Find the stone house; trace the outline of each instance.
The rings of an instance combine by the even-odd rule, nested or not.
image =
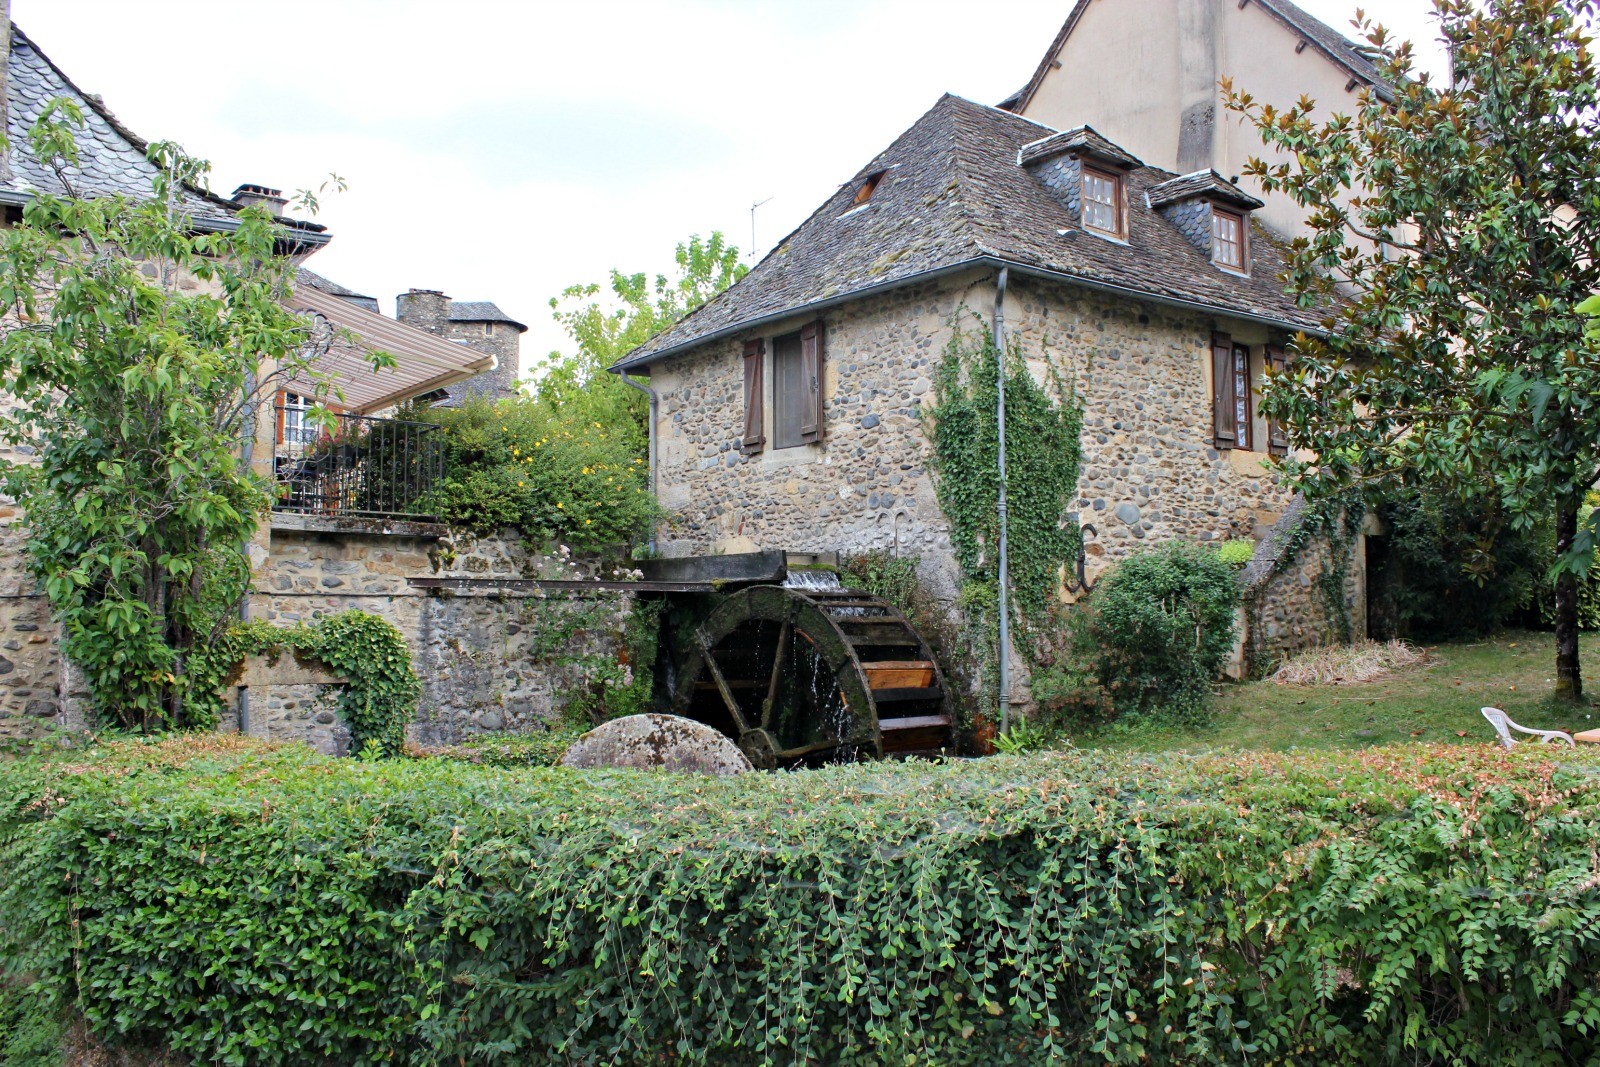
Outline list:
[[[256,580],[247,608],[250,616],[280,622],[306,621],[352,607],[387,617],[405,635],[425,684],[424,713],[411,732],[423,740],[449,740],[477,730],[526,727],[550,713],[559,681],[541,675],[526,646],[535,635],[524,607],[471,596],[437,597],[411,583],[412,578],[458,575],[516,577],[533,565],[516,537],[463,540],[423,516],[384,506],[350,515],[349,494],[328,493],[319,488],[288,495],[260,526],[250,554]],[[312,320],[322,349],[318,366],[335,380],[344,398],[330,402],[340,424],[376,427],[414,444],[414,432],[381,417],[408,399],[468,392],[502,395],[516,388],[521,327],[490,302],[444,302],[435,320],[407,314],[422,302],[402,297],[396,319],[381,314],[377,300],[310,271],[302,264],[333,238],[322,225],[286,215],[287,201],[277,189],[249,183],[227,198],[199,188],[184,189],[182,206],[198,232],[227,231],[242,207],[263,203],[282,226],[280,250],[298,264],[289,305]],[[9,133],[10,148],[0,159],[0,214],[14,225],[31,196],[65,192],[54,172],[31,154],[27,132],[48,100],[62,96],[76,101],[85,120],[70,181],[88,195],[148,196],[155,173],[145,141],[124,126],[97,96],[85,92],[9,19],[8,4],[0,0],[0,117]],[[0,736],[84,722],[84,692],[58,651],[59,637],[46,600],[26,567],[26,529],[13,502],[0,499]],[[284,663],[252,675],[234,727],[272,738],[302,737],[336,750],[342,729],[322,699],[329,680]],[[263,403],[252,456],[259,473],[286,485],[285,471],[300,471],[301,485],[310,484],[298,453],[315,444],[323,431],[307,419],[309,383],[290,382]],[[394,355],[396,368],[375,374],[365,360],[376,349]]]
[[[1025,355],[1041,378],[1051,366],[1073,388],[1083,407],[1082,460],[1073,520],[1084,527],[1086,580],[1143,544],[1178,538],[1204,542],[1263,538],[1291,505],[1268,465],[1285,441],[1255,407],[1263,376],[1282,361],[1296,331],[1317,331],[1323,310],[1297,306],[1281,286],[1284,242],[1256,217],[1262,203],[1212,171],[1180,175],[1150,166],[1087,126],[1060,131],[1007,111],[947,95],[848,181],[739,283],[626,357],[614,370],[647,377],[653,396],[654,477],[662,504],[677,515],[659,541],[667,555],[775,548],[809,552],[884,549],[920,556],[923,582],[941,596],[952,597],[960,580],[931,475],[922,412],[932,401],[934,371],[956,322],[987,325],[1003,318],[1004,345]],[[1251,649],[1262,655],[1329,638],[1331,626],[1296,561],[1285,558],[1253,592]],[[1345,606],[1361,614],[1360,566],[1356,566]]]
[[[1317,103],[1316,114],[1323,118],[1352,109],[1362,88],[1386,97],[1392,92],[1366,50],[1289,0],[1078,0],[1027,83],[999,106],[1063,130],[1089,123],[1150,165],[1186,173],[1211,169],[1237,180],[1250,156],[1276,160],[1276,151],[1265,150],[1254,130],[1224,109],[1219,84],[1225,77],[1260,101],[1284,108],[1307,95]],[[1265,201],[1257,217],[1277,232],[1296,237],[1303,229],[1304,211],[1281,193],[1267,194],[1248,183],[1245,188]]]

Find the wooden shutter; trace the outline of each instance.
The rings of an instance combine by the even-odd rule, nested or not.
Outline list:
[[[806,325],[801,332],[801,383],[802,387],[800,436],[803,442],[816,442],[822,438],[824,423],[823,400],[822,394],[824,329],[821,320]]]
[[[276,420],[275,443],[279,445],[283,445],[285,432],[285,418],[286,392],[282,390],[278,390],[275,395],[275,403],[274,407]]]
[[[745,413],[742,449],[747,455],[761,452],[766,442],[764,431],[764,341],[759,338],[745,342],[743,350],[743,366]]]
[[[1230,335],[1214,332],[1212,353],[1213,373],[1213,440],[1216,448],[1232,450],[1236,446],[1236,431],[1233,380],[1233,347]]]
[[[1288,444],[1286,429],[1280,422],[1268,419],[1268,433],[1269,453],[1274,456],[1283,456],[1287,454]],[[1269,380],[1284,373],[1286,369],[1287,359],[1285,350],[1276,346],[1268,346],[1266,350],[1267,369]]]

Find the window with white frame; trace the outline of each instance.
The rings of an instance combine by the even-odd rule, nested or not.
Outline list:
[[[320,435],[320,428],[308,418],[313,405],[309,398],[298,394],[286,393],[284,397],[283,414],[283,431],[282,438],[285,443],[304,444],[314,443]]]

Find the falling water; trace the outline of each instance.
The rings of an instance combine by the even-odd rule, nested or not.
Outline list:
[[[839,577],[835,572],[827,570],[806,570],[790,570],[783,583],[785,587],[806,590],[837,590],[842,588]]]

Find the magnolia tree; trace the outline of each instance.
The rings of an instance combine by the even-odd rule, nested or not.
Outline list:
[[[1371,500],[1406,482],[1497,502],[1520,527],[1554,518],[1558,691],[1576,698],[1582,693],[1577,644],[1579,579],[1594,556],[1595,532],[1579,524],[1584,493],[1600,479],[1600,342],[1586,334],[1585,300],[1600,287],[1600,138],[1596,138],[1597,77],[1587,29],[1593,0],[1434,0],[1437,24],[1455,60],[1452,84],[1438,84],[1416,70],[1411,48],[1358,14],[1356,27],[1383,61],[1393,98],[1365,90],[1351,113],[1317,119],[1310,99],[1279,111],[1225,85],[1229,107],[1247,117],[1267,145],[1280,150],[1274,162],[1252,159],[1245,170],[1270,191],[1286,195],[1309,210],[1310,236],[1294,240],[1287,282],[1307,305],[1336,284],[1347,298],[1325,323],[1326,336],[1297,338],[1298,358],[1268,388],[1261,407],[1316,459],[1286,463],[1288,475],[1307,495],[1364,494]]]
[[[26,458],[5,463],[0,475],[26,515],[30,564],[65,632],[64,653],[84,674],[100,721],[130,728],[200,725],[188,697],[191,659],[209,648],[233,619],[251,577],[242,549],[270,500],[270,484],[251,473],[246,458],[258,404],[292,375],[306,376],[315,353],[308,321],[285,307],[292,267],[276,250],[284,231],[261,209],[244,209],[231,233],[198,233],[184,208],[207,169],[168,143],[149,149],[158,174],[147,199],[80,195],[72,181],[82,116],[70,100],[49,102],[30,136],[34,152],[53,167],[67,194],[36,196],[26,205],[20,225],[0,230],[0,303],[8,316],[0,343],[0,385],[11,399],[0,419],[0,435]]]

